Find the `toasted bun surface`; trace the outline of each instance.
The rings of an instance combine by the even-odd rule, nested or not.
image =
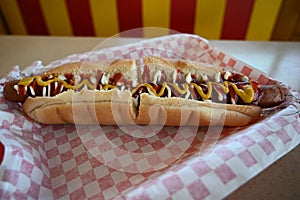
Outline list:
[[[137,118],[137,123],[146,124],[150,123],[150,122],[159,124],[163,122],[165,124],[171,126],[185,125],[194,126],[224,125],[225,126],[243,126],[253,122],[257,119],[261,112],[261,108],[257,106],[236,105],[215,103],[199,101],[174,97],[168,98],[160,98],[151,96],[147,94],[141,94],[141,105],[139,108],[139,114]],[[153,111],[151,112],[151,106]]]
[[[199,126],[219,125],[230,126],[243,126],[255,121],[260,114],[261,108],[257,106],[237,105],[224,104],[205,102],[186,99],[173,97],[169,98],[160,98],[151,96],[147,94],[142,94],[138,113],[133,106],[133,101],[129,91],[123,92],[112,90],[105,92],[83,90],[78,93],[71,91],[63,93],[54,97],[46,97],[28,98],[23,105],[24,111],[33,119],[42,123],[49,124],[64,124],[68,123],[85,124],[117,125],[144,124],[175,126]],[[115,92],[116,96],[112,94]]]
[[[257,106],[237,105],[214,103],[174,97],[166,98],[162,98],[144,93],[140,95],[139,105],[138,107],[129,89],[122,91],[118,89],[114,89],[105,91],[83,89],[79,92],[69,90],[52,97],[42,97],[28,98],[23,105],[25,113],[36,121],[47,124],[64,124],[68,123],[77,124],[99,124],[104,125],[147,124],[173,126],[206,126],[213,125],[236,126],[244,126],[257,120],[261,112],[261,108]],[[53,69],[47,73],[90,73],[99,70],[105,71],[108,75],[112,75],[117,72],[121,72],[128,79],[137,82],[139,76],[136,63],[134,60],[127,59],[100,63],[69,63]],[[171,60],[155,57],[146,57],[143,64],[149,66],[151,77],[155,74],[157,70],[164,69],[168,78],[167,81],[173,81],[173,71],[179,69],[184,73],[192,73],[199,77],[204,74],[212,76],[219,71],[217,67],[212,67],[202,63],[188,62],[176,60]]]
[[[118,70],[121,71],[125,72],[130,71],[136,68],[135,61],[136,60],[128,59],[125,59],[121,60],[108,60],[100,62],[93,63],[91,62],[76,62],[63,64],[59,66],[49,70],[47,73],[51,74],[52,73],[75,73],[73,74],[80,73],[90,73],[95,72],[98,70],[110,71],[113,72]]]
[[[105,91],[83,90],[79,92],[70,91],[64,92],[54,97],[44,97],[28,98],[23,105],[24,111],[32,118],[42,123],[49,124],[64,124],[68,123],[87,124],[96,124],[110,125],[118,123],[114,120],[120,117],[123,121],[119,120],[118,122],[122,124],[132,124],[131,121],[135,119],[135,112],[133,106],[133,102],[130,91],[121,92],[115,89],[113,90]],[[112,101],[112,97],[117,100]],[[123,116],[116,116],[121,115]]]
[[[195,74],[196,78],[200,79],[203,75],[209,76],[213,76],[220,71],[220,69],[214,66],[207,64],[196,62],[179,60],[175,59],[167,59],[158,57],[154,57],[150,56],[151,57],[145,57],[143,60],[143,66],[147,65],[149,68],[150,77],[153,77],[158,70],[162,70],[163,69],[166,73],[167,78],[167,82],[173,82],[173,72],[178,70],[179,69],[185,74]]]

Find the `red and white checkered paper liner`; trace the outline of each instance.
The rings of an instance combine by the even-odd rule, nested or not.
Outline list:
[[[0,195],[1,199],[19,198],[24,199],[28,198],[53,199],[67,198],[76,199],[159,199],[220,199],[226,196],[299,144],[300,138],[299,102],[299,94],[284,84],[289,93],[289,99],[285,106],[265,117],[255,124],[242,128],[224,128],[221,135],[216,138],[207,138],[208,128],[199,128],[191,140],[190,136],[181,136],[179,142],[191,144],[187,149],[182,150],[180,144],[166,146],[177,134],[179,127],[165,127],[150,139],[136,138],[124,133],[119,126],[108,126],[102,127],[102,135],[95,132],[94,138],[77,133],[80,128],[93,132],[93,127],[83,127],[79,128],[73,125],[44,125],[34,122],[23,114],[21,106],[7,101],[2,97],[3,83],[19,76],[20,72],[19,68],[15,67],[8,76],[0,80],[0,138],[5,147],[5,154],[0,170]],[[206,62],[240,71],[264,84],[279,83],[248,65],[225,53],[209,45],[207,41],[197,36],[184,34],[177,34],[148,40],[132,44],[106,49],[96,49],[90,52],[72,55],[44,66],[38,60],[21,72],[28,75],[41,72],[60,64],[72,61],[103,60],[118,57],[137,59],[147,55],[155,55],[174,58],[182,58],[190,60]],[[131,159],[129,155],[120,155],[113,149],[107,148],[109,152],[105,152],[106,144],[101,144],[103,135],[121,149],[134,152],[144,153],[162,150],[162,154],[157,154],[138,160]],[[105,160],[105,153],[116,166],[125,162],[130,169],[135,169],[141,166],[145,167],[143,173],[135,173],[131,171],[118,170],[92,154],[86,149],[92,149]],[[180,130],[187,135],[196,131],[187,127]],[[163,168],[155,167],[156,163],[164,164]],[[179,157],[175,152],[183,152]],[[135,132],[128,127],[127,131]],[[140,166],[138,162],[145,162]]]

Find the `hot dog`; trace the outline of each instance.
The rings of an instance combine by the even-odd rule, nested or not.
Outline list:
[[[117,124],[159,124],[170,126],[190,125],[197,126],[219,125],[230,126],[243,126],[257,121],[261,113],[262,108],[276,106],[284,101],[285,96],[281,87],[276,85],[264,86],[244,75],[235,71],[222,69],[202,63],[180,60],[175,60],[150,56],[144,58],[141,64],[132,59],[126,59],[110,61],[106,61],[99,63],[69,63],[56,67],[41,75],[29,77],[6,83],[3,93],[5,98],[9,101],[22,102],[24,111],[31,118],[39,122],[47,124],[63,124],[68,123],[112,125]],[[215,119],[216,115],[223,119]]]

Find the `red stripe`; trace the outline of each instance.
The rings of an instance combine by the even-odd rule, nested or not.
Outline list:
[[[221,39],[229,39],[244,40],[246,36],[248,25],[250,20],[251,14],[255,0],[227,0],[226,8],[223,25],[221,37]]]
[[[95,34],[93,24],[90,7],[89,0],[66,0],[66,3],[69,15],[70,21],[72,26],[73,34],[76,36],[95,36]]]
[[[195,10],[196,6],[196,0],[172,0],[171,3],[171,11],[170,28],[173,30],[178,31],[184,33],[193,33],[194,31]]]
[[[140,29],[135,29],[143,27],[142,16],[142,1],[140,0],[117,0],[118,17],[119,25],[119,29],[121,33],[122,32],[126,31],[128,32],[122,33],[121,34],[121,36],[130,37],[143,37],[143,31]],[[131,30],[134,29],[136,30]],[[128,30],[129,30],[131,31],[127,31]]]
[[[0,142],[0,166],[2,162],[3,161],[5,149],[3,144]]]
[[[47,26],[43,15],[39,1],[40,0],[18,0],[18,5],[25,24],[28,34],[33,35],[47,35],[49,34]]]

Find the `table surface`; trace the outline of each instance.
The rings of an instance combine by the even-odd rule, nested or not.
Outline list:
[[[41,60],[44,65],[54,60],[56,60],[74,53],[80,53],[92,50],[96,47],[104,48],[140,41],[144,38],[114,38],[110,39],[94,37],[58,37],[36,36],[6,36],[0,36],[0,77],[2,77],[10,71],[13,66],[19,65],[21,69],[29,65],[34,61]],[[300,42],[261,42],[239,41],[229,41],[213,40],[210,44],[239,59],[278,80],[286,83],[290,85],[300,93]],[[296,148],[270,166],[262,172],[242,186],[228,197],[227,199],[262,199],[291,199],[300,198],[300,193],[299,189],[300,181],[300,144]]]

